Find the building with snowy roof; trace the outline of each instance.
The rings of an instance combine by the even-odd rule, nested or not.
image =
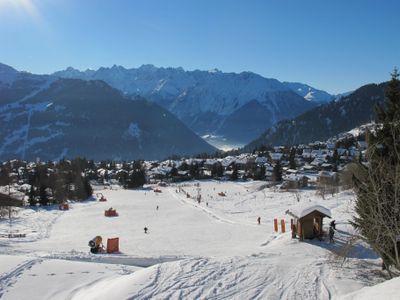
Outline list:
[[[285,213],[295,218],[294,219],[292,231],[298,236],[300,240],[308,239],[312,239],[316,237],[320,237],[324,231],[322,231],[323,225],[323,218],[326,217],[331,218],[331,211],[327,208],[319,204],[315,203],[304,203],[292,207],[285,212]]]

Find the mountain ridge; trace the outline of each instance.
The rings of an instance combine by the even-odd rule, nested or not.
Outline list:
[[[374,109],[375,105],[384,102],[384,90],[387,84],[387,82],[377,84],[368,84],[361,87],[350,94],[341,98],[340,100],[330,102],[312,109],[292,119],[279,122],[274,126],[268,129],[256,139],[244,147],[244,151],[250,151],[263,144],[278,145],[292,145],[306,143],[321,140],[326,140],[330,137],[349,130],[363,124],[371,122],[375,119],[375,113]]]
[[[138,68],[127,69],[121,66],[115,65],[109,68],[102,67],[96,70],[90,70],[82,71],[72,68],[53,73],[52,75],[65,78],[77,78],[85,80],[96,79],[101,79],[128,95],[139,95],[159,104],[174,114],[200,136],[210,134],[224,137],[234,142],[245,143],[258,136],[259,132],[253,132],[254,123],[249,127],[245,122],[240,126],[228,126],[232,115],[252,101],[258,101],[263,108],[266,118],[257,120],[257,126],[263,130],[281,120],[293,117],[319,104],[305,99],[276,79],[263,77],[255,73],[245,71],[240,73],[225,73],[215,69],[207,71],[196,70],[186,71],[182,68],[165,68],[152,65],[143,65]],[[247,115],[242,119],[250,119],[252,115]]]
[[[108,159],[124,160],[143,159],[161,159],[174,155],[191,155],[203,152],[212,152],[216,150],[191,131],[179,120],[166,110],[155,103],[148,102],[144,98],[136,97],[135,102],[129,99],[103,81],[87,81],[76,79],[59,79],[49,78],[37,84],[32,83],[29,89],[26,85],[22,93],[17,87],[24,84],[17,80],[11,85],[0,87],[0,93],[11,95],[8,99],[0,99],[0,119],[3,125],[0,131],[0,160],[17,158],[34,160],[37,156],[44,160],[56,160],[64,157],[71,158],[78,156],[97,160]]]

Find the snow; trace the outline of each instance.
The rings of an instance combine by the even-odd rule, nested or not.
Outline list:
[[[310,90],[304,97],[305,100],[310,101],[311,101],[315,98],[313,94],[314,94],[314,92]]]
[[[397,277],[385,282],[384,282],[372,287],[366,287],[349,295],[344,296],[342,299],[345,300],[371,300],[380,299],[391,300],[395,300],[399,299],[400,295],[399,289],[400,287],[400,277]]]
[[[130,123],[130,124],[126,132],[126,135],[137,139],[140,138],[141,134],[141,131],[139,125],[136,123]]]
[[[308,215],[309,214],[314,211],[316,211],[320,212],[329,217],[331,217],[331,211],[327,208],[319,204],[315,203],[302,203],[289,209],[288,212],[289,213],[297,217],[297,218],[301,218]]]
[[[154,193],[151,185],[139,190],[107,189],[95,186],[95,193],[101,193],[107,198],[107,202],[89,201],[71,204],[70,211],[59,211],[56,207],[20,209],[13,221],[13,232],[26,233],[26,238],[5,239],[0,237],[0,298],[5,299],[37,299],[304,299],[320,299],[339,298],[358,291],[362,292],[364,286],[373,285],[383,281],[380,271],[380,261],[369,247],[362,243],[356,244],[342,267],[343,258],[337,255],[341,250],[352,229],[348,222],[351,217],[351,200],[354,194],[344,191],[334,196],[325,195],[325,200],[321,200],[314,190],[302,190],[297,194],[267,187],[265,182],[230,182],[200,181],[162,187],[156,186],[162,193]],[[300,242],[296,239],[291,239],[290,233],[273,232],[273,218],[284,219],[289,229],[290,219],[284,212],[288,209],[294,209],[298,204],[306,206],[321,201],[337,222],[336,243],[330,244],[326,241],[312,241]],[[101,235],[105,244],[107,238],[120,237],[120,253],[92,255],[88,251],[87,242],[95,235]],[[104,209],[115,208],[120,216],[112,218],[104,218]],[[0,233],[8,233],[10,229],[7,219],[0,219]],[[201,203],[195,201],[198,192],[202,194]],[[148,235],[143,232],[144,226],[149,228]],[[257,225],[257,217],[261,217],[261,225]],[[218,196],[221,191],[227,196]]]
[[[101,68],[93,72],[81,72],[75,69],[71,68],[53,74],[53,75],[66,78],[77,78],[87,80],[102,80],[114,87],[130,94],[139,94],[150,100],[157,101],[163,99],[158,103],[164,105],[177,115],[193,115],[203,112],[214,112],[225,117],[253,99],[257,99],[261,103],[266,105],[271,104],[273,108],[281,98],[281,92],[291,90],[277,80],[266,78],[251,72],[233,73],[224,73],[216,69],[208,71],[186,71],[181,68],[159,68],[152,65],[143,65],[138,68],[126,69],[121,67]]]

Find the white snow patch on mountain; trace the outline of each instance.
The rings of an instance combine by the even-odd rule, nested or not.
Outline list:
[[[136,123],[131,123],[128,128],[127,130],[127,134],[132,137],[136,138],[140,138],[141,134],[141,131],[139,125]]]
[[[60,160],[65,158],[67,156],[69,149],[70,148],[64,148],[58,157],[53,160],[57,161],[61,161]]]
[[[25,125],[15,130],[8,135],[6,137],[3,143],[0,148],[0,155],[3,154],[4,150],[10,145],[20,140],[26,139],[25,138],[26,134],[28,130],[28,125]]]
[[[304,99],[307,99],[305,100],[311,101],[315,98],[313,94],[315,93],[313,91],[309,91],[304,97]]]

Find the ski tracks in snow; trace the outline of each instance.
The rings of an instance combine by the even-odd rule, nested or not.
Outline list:
[[[300,265],[285,265],[277,264],[275,259],[264,255],[248,257],[236,257],[220,259],[204,258],[196,258],[186,259],[178,262],[166,263],[154,266],[147,284],[135,292],[130,299],[211,299],[331,299],[330,291],[323,280],[324,265],[320,264],[310,264],[306,262]]]
[[[0,299],[7,291],[7,289],[11,288],[18,280],[19,277],[26,271],[32,268],[35,264],[40,263],[43,261],[40,259],[32,259],[24,262],[20,264],[15,268],[9,271],[2,274],[0,274]]]
[[[203,211],[204,212],[214,219],[221,222],[231,224],[239,224],[237,222],[223,218],[219,216],[210,210],[206,208],[196,204],[194,200],[192,198],[191,201],[190,201],[185,198],[178,195],[173,190],[169,189],[168,188],[169,193],[176,199],[181,201],[182,203],[187,204],[188,204],[194,208],[196,208]]]

